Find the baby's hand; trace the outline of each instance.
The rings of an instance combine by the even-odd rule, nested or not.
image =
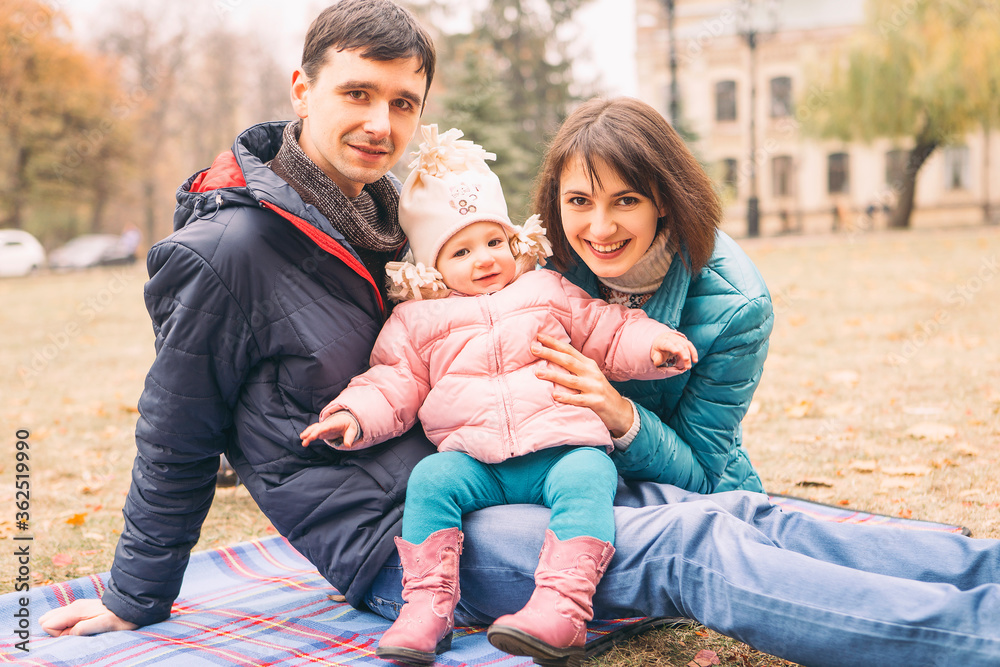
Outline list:
[[[682,334],[675,332],[666,332],[657,337],[653,343],[650,354],[651,359],[656,367],[673,367],[676,371],[674,375],[686,372],[698,359],[697,351],[693,344]]]
[[[300,434],[303,446],[307,446],[317,439],[332,440],[342,439],[342,444],[336,443],[338,447],[349,448],[353,445],[358,436],[360,428],[354,416],[347,410],[339,410],[322,421],[308,427]]]

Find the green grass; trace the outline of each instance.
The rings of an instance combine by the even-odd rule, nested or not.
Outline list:
[[[775,300],[776,321],[764,377],[745,423],[745,442],[769,490],[880,513],[967,525],[976,537],[1000,537],[1000,371],[1000,228],[765,239],[741,242],[765,276]],[[0,507],[10,508],[0,516],[0,539],[20,534],[14,522],[14,446],[18,428],[30,431],[32,565],[34,586],[108,570],[122,523],[120,510],[129,484],[137,401],[153,352],[153,336],[142,302],[142,266],[0,280],[0,387],[0,428],[8,444],[0,461]],[[723,665],[783,665],[788,663],[698,627],[651,632],[596,660],[594,665],[684,667],[703,649],[716,652]],[[197,549],[208,549],[274,533],[243,488],[219,490]],[[16,571],[10,548],[0,556],[0,592],[13,590]]]

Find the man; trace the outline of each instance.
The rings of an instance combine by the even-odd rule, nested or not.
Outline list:
[[[212,499],[220,455],[224,453],[271,522],[354,604],[360,606],[373,578],[395,549],[407,478],[414,464],[433,450],[419,429],[367,455],[346,457],[323,445],[303,449],[297,436],[352,378],[366,369],[371,348],[385,318],[384,266],[404,251],[405,238],[396,220],[397,191],[386,172],[400,159],[416,129],[436,63],[430,38],[409,13],[387,0],[345,0],[325,10],[308,30],[301,67],[292,76],[291,97],[298,123],[265,123],[249,129],[207,170],[193,176],[179,191],[174,234],[151,249],[146,299],[156,335],[157,354],[140,400],[133,482],[124,507],[125,523],[102,604],[92,600],[69,609],[79,616],[54,615],[42,625],[51,631],[87,634],[150,624],[166,619]]]
[[[92,634],[166,620],[214,493],[219,457],[225,453],[259,506],[277,528],[353,604],[395,619],[401,604],[401,573],[392,538],[399,533],[407,477],[415,464],[433,449],[418,429],[365,452],[341,453],[321,444],[303,448],[297,436],[366,364],[386,312],[382,281],[385,262],[397,257],[405,244],[396,219],[397,193],[386,175],[415,131],[434,72],[435,53],[424,29],[389,0],[344,0],[321,13],[307,34],[302,66],[293,75],[291,96],[299,122],[250,127],[209,169],[192,177],[179,191],[174,234],[151,249],[146,299],[156,335],[157,354],[140,401],[136,459],[109,587],[101,600],[81,600],[42,616],[39,623],[51,634]],[[630,615],[687,616],[771,653],[810,665],[855,665],[860,661],[889,665],[943,664],[1000,665],[1000,543],[930,533],[830,524],[780,512],[763,494],[732,492],[700,497],[663,484],[621,484],[616,501],[616,553],[594,598],[594,614],[603,619]],[[549,513],[540,506],[502,506],[465,515],[458,624],[485,623],[522,608],[534,588],[533,576]],[[535,658],[559,659],[542,651]]]

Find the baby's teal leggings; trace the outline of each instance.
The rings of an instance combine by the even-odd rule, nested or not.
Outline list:
[[[537,504],[552,508],[549,527],[561,541],[585,535],[609,542],[614,540],[613,500],[616,492],[618,475],[614,464],[603,448],[587,446],[562,446],[542,450],[494,464],[485,464],[462,452],[439,452],[426,457],[415,466],[408,483],[403,520],[403,539],[414,544],[422,543],[430,534],[442,529],[462,526],[462,514],[491,506],[507,504]]]

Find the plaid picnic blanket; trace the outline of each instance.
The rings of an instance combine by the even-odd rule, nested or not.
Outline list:
[[[51,638],[42,631],[36,621],[45,611],[81,598],[100,598],[109,574],[94,575],[35,589],[28,594],[28,639],[16,635],[23,612],[19,601],[26,593],[9,593],[0,597],[0,662],[38,667],[174,665],[189,667],[228,665],[387,665],[374,655],[378,640],[390,623],[373,613],[352,608],[285,539],[277,536],[193,554],[170,620],[130,632],[117,632],[91,637]],[[485,627],[456,628],[452,650],[438,657],[436,665],[514,667],[532,665],[530,658],[511,656],[495,649],[486,639]],[[776,495],[772,500],[788,511],[804,511],[824,520],[895,525],[902,527],[963,532],[961,527],[874,515]],[[612,641],[664,623],[670,619],[621,619],[591,623],[588,641],[592,643],[591,655],[610,645]]]

